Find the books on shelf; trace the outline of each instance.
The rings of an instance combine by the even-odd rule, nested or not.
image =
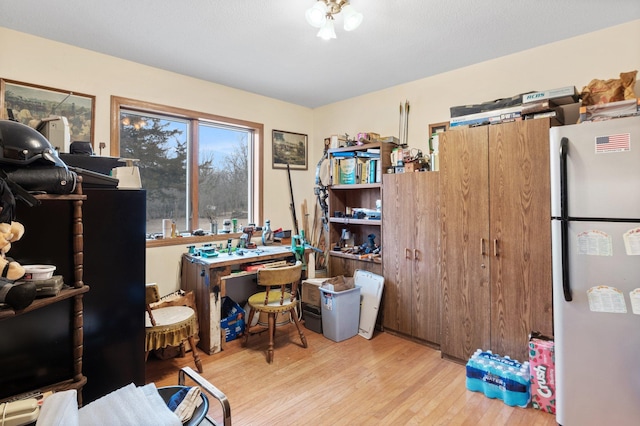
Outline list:
[[[356,165],[357,161],[354,156],[354,158],[341,158],[339,164],[339,184],[356,184]]]
[[[353,151],[346,151],[344,152],[338,152],[332,153],[333,156],[342,158],[355,157],[356,155],[357,154]]]
[[[379,157],[333,157],[330,159],[331,181],[331,185],[339,185],[381,183],[382,163]]]
[[[379,158],[380,156],[379,150],[376,154],[376,152],[371,152],[368,150],[366,151],[357,151],[356,153],[356,157],[371,158]]]

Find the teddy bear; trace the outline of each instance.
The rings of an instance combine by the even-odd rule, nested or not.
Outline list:
[[[36,295],[36,290],[35,283],[28,281],[17,283],[13,282],[23,277],[25,273],[24,268],[17,262],[5,255],[10,249],[12,243],[20,239],[24,233],[24,227],[20,222],[13,221],[10,223],[0,223],[0,270],[2,271],[0,279],[0,303],[4,303],[17,310],[23,309],[32,303]]]
[[[2,277],[14,281],[22,277],[25,273],[24,268],[18,263],[7,257],[6,254],[10,249],[12,243],[20,239],[24,233],[24,227],[21,223],[14,221],[10,223],[0,223],[0,269]]]

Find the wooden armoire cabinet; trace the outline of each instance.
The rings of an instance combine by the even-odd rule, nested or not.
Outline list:
[[[439,172],[415,172],[413,173],[389,174],[383,176],[383,239],[384,243],[383,270],[385,281],[383,308],[383,327],[436,345],[440,339],[440,299],[439,260],[439,210],[438,206]]]
[[[523,361],[527,359],[528,337],[532,330],[552,336],[552,295],[550,242],[549,119],[537,119],[481,127],[449,130],[440,136],[440,185],[442,314],[441,349],[443,356],[464,361],[478,348]]]

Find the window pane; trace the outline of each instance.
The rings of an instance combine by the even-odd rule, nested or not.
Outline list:
[[[239,224],[245,225],[251,222],[253,217],[249,203],[249,155],[251,151],[252,133],[245,129],[223,126],[201,122],[199,126],[199,141],[198,158],[199,172],[198,177],[199,193],[199,216],[198,225],[202,230],[210,231],[212,221],[216,222],[220,232],[223,228],[223,220],[228,219],[236,219]]]
[[[162,219],[173,219],[180,231],[187,228],[187,159],[188,122],[170,117],[139,113],[122,109],[120,115],[120,157],[139,159],[138,165],[140,172],[142,186],[147,192],[147,233],[162,233]]]

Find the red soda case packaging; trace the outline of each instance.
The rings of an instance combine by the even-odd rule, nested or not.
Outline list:
[[[530,376],[531,384],[530,388],[531,394],[531,400],[533,408],[553,414],[556,412],[556,394],[555,371],[555,356],[554,341],[539,335],[534,334],[529,341],[529,358]]]

